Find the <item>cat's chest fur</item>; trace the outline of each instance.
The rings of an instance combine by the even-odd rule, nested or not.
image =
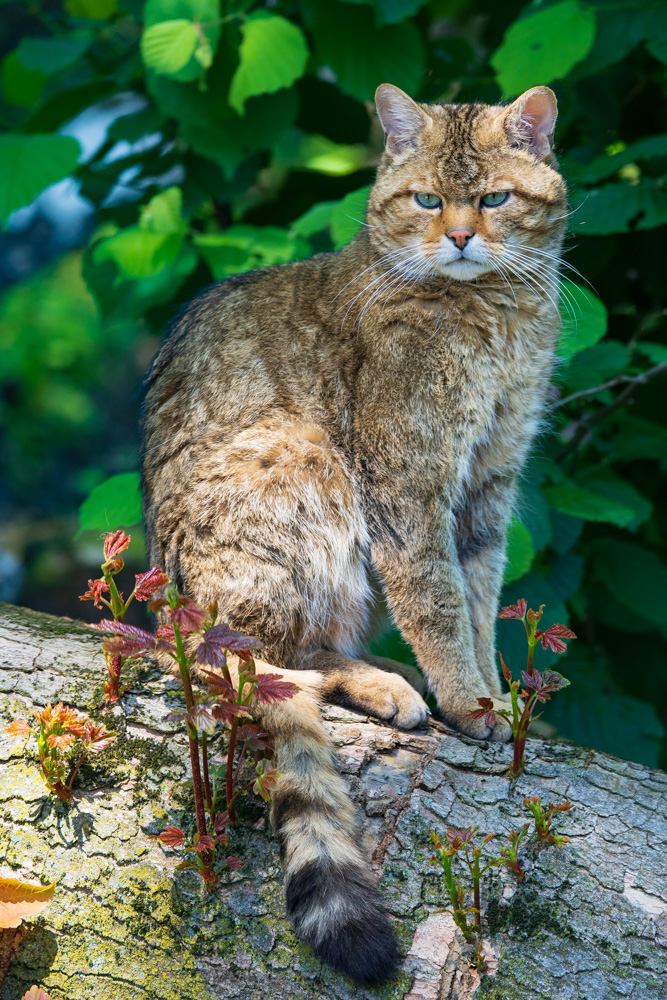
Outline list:
[[[514,307],[476,297],[472,293],[464,300],[415,300],[387,310],[366,333],[369,350],[357,384],[357,424],[360,449],[373,450],[373,463],[378,469],[384,464],[395,473],[428,480],[433,487],[444,481],[462,485],[484,473],[483,465],[490,474],[523,457],[524,443],[533,434],[548,382],[557,327],[556,312],[516,303]]]

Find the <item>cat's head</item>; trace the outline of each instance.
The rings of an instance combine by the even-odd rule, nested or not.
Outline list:
[[[472,104],[419,105],[393,85],[383,84],[376,93],[376,106],[385,134],[385,151],[371,195],[367,217],[369,238],[385,257],[386,268],[413,280],[441,276],[466,282],[487,273],[545,276],[552,269],[566,223],[567,197],[564,181],[553,165],[552,145],[558,103],[548,87],[534,87],[507,107]]]

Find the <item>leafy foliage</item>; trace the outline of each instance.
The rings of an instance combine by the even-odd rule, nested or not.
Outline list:
[[[661,227],[667,222],[667,15],[658,0],[613,4],[597,0],[557,0],[499,5],[491,0],[301,0],[268,4],[249,0],[67,0],[44,7],[4,4],[18,25],[7,32],[1,72],[4,133],[0,138],[0,224],[52,183],[71,175],[94,212],[94,227],[83,248],[8,290],[0,304],[0,447],[13,548],[25,556],[30,574],[60,592],[59,551],[71,545],[71,522],[54,529],[51,554],[24,515],[70,517],[81,501],[82,548],[90,533],[139,524],[136,427],[140,376],[169,318],[207,282],[344,245],[359,230],[382,139],[368,105],[379,82],[393,82],[419,100],[499,101],[535,84],[552,84],[561,106],[555,146],[571,192],[569,270],[562,286],[563,327],[555,379],[561,398],[551,400],[547,426],[522,482],[509,539],[506,606],[521,592],[535,608],[543,600],[554,619],[571,624],[580,637],[568,688],[544,712],[564,736],[651,763],[666,762],[667,682],[667,419],[663,400],[667,357]],[[83,143],[79,114],[112,120],[98,146]],[[374,642],[374,651],[410,658],[399,636],[390,634]],[[519,631],[502,642],[507,661],[518,662]],[[557,654],[548,647],[542,661],[552,664]],[[36,604],[37,588],[22,598]],[[651,673],[634,666],[650,661]]]

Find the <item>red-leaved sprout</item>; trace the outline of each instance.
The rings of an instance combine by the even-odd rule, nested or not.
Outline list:
[[[270,736],[252,718],[252,703],[269,703],[293,697],[297,686],[284,680],[280,674],[257,673],[252,653],[263,645],[259,640],[217,623],[217,603],[204,609],[171,585],[168,577],[158,566],[136,577],[135,588],[126,602],[116,590],[113,577],[123,566],[119,553],[127,548],[130,539],[120,531],[106,537],[102,580],[90,581],[90,590],[81,599],[93,599],[97,594],[114,616],[93,626],[108,633],[102,644],[109,668],[108,701],[117,700],[120,668],[129,657],[141,657],[150,652],[166,655],[176,663],[185,698],[185,710],[173,712],[166,718],[183,723],[188,737],[194,796],[196,832],[191,839],[180,827],[169,826],[156,837],[166,848],[181,849],[189,856],[178,867],[195,869],[207,883],[215,882],[213,867],[215,851],[229,843],[228,826],[236,821],[239,796],[251,789],[267,801],[280,775],[267,759],[271,752]],[[149,601],[148,608],[163,619],[155,633],[124,623],[123,618],[132,599]],[[220,724],[228,736],[225,764],[213,773],[209,763],[208,740]],[[195,666],[208,685],[208,694],[195,693],[192,672]],[[243,766],[251,755],[255,755],[254,772],[249,780],[242,782]],[[231,871],[242,866],[239,857],[227,856],[223,863]],[[236,681],[227,661],[230,653],[237,658]],[[154,596],[163,589],[164,597]]]
[[[95,754],[104,750],[115,737],[114,733],[68,706],[59,703],[53,707],[49,704],[33,713],[38,725],[31,725],[26,719],[18,719],[7,726],[5,731],[12,737],[33,737],[37,744],[40,771],[47,788],[67,804],[73,800],[73,783],[80,768],[89,753]],[[78,747],[80,752],[72,754]]]
[[[536,628],[542,617],[544,605],[537,611],[528,608],[526,599],[520,598],[515,605],[503,607],[498,616],[503,619],[516,619],[523,623],[526,633],[528,650],[526,670],[521,672],[521,680],[514,680],[501,654],[499,654],[503,675],[509,686],[512,710],[495,708],[492,698],[478,698],[480,708],[469,714],[471,718],[481,719],[488,725],[493,724],[499,715],[510,724],[514,740],[514,752],[510,774],[515,778],[523,771],[525,747],[529,726],[538,716],[533,717],[533,712],[538,702],[543,703],[550,699],[551,694],[569,685],[569,681],[559,673],[548,669],[541,673],[535,669],[533,663],[536,648],[541,644],[544,650],[550,649],[557,654],[565,653],[567,648],[564,640],[576,638],[575,633],[562,624],[554,624],[544,631]],[[519,703],[519,698],[523,699],[523,706]]]
[[[89,589],[78,598],[82,600],[93,600],[95,607],[101,609],[104,605],[112,613],[114,623],[122,623],[129,607],[133,600],[148,601],[163,587],[169,582],[169,578],[158,567],[154,567],[147,572],[135,576],[135,586],[127,600],[123,599],[123,594],[118,591],[114,578],[123,568],[124,562],[121,553],[130,546],[131,537],[120,529],[106,535],[104,542],[104,561],[101,565],[102,577],[96,580],[89,580]],[[107,664],[108,678],[105,684],[105,697],[108,702],[117,702],[120,695],[120,677],[123,664],[128,658],[142,655],[148,649],[142,649],[139,642],[129,643],[120,641],[114,644],[105,644],[104,650]]]

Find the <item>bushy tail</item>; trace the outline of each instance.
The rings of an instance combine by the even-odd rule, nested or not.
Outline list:
[[[316,956],[339,972],[363,984],[376,984],[390,975],[398,963],[397,945],[385,909],[369,872],[369,862],[360,848],[362,836],[346,787],[334,764],[333,750],[320,716],[316,700],[303,684],[311,672],[299,672],[300,691],[293,699],[274,704],[261,720],[273,735],[281,779],[272,796],[272,820],[281,844],[288,911],[299,937],[310,945]]]

